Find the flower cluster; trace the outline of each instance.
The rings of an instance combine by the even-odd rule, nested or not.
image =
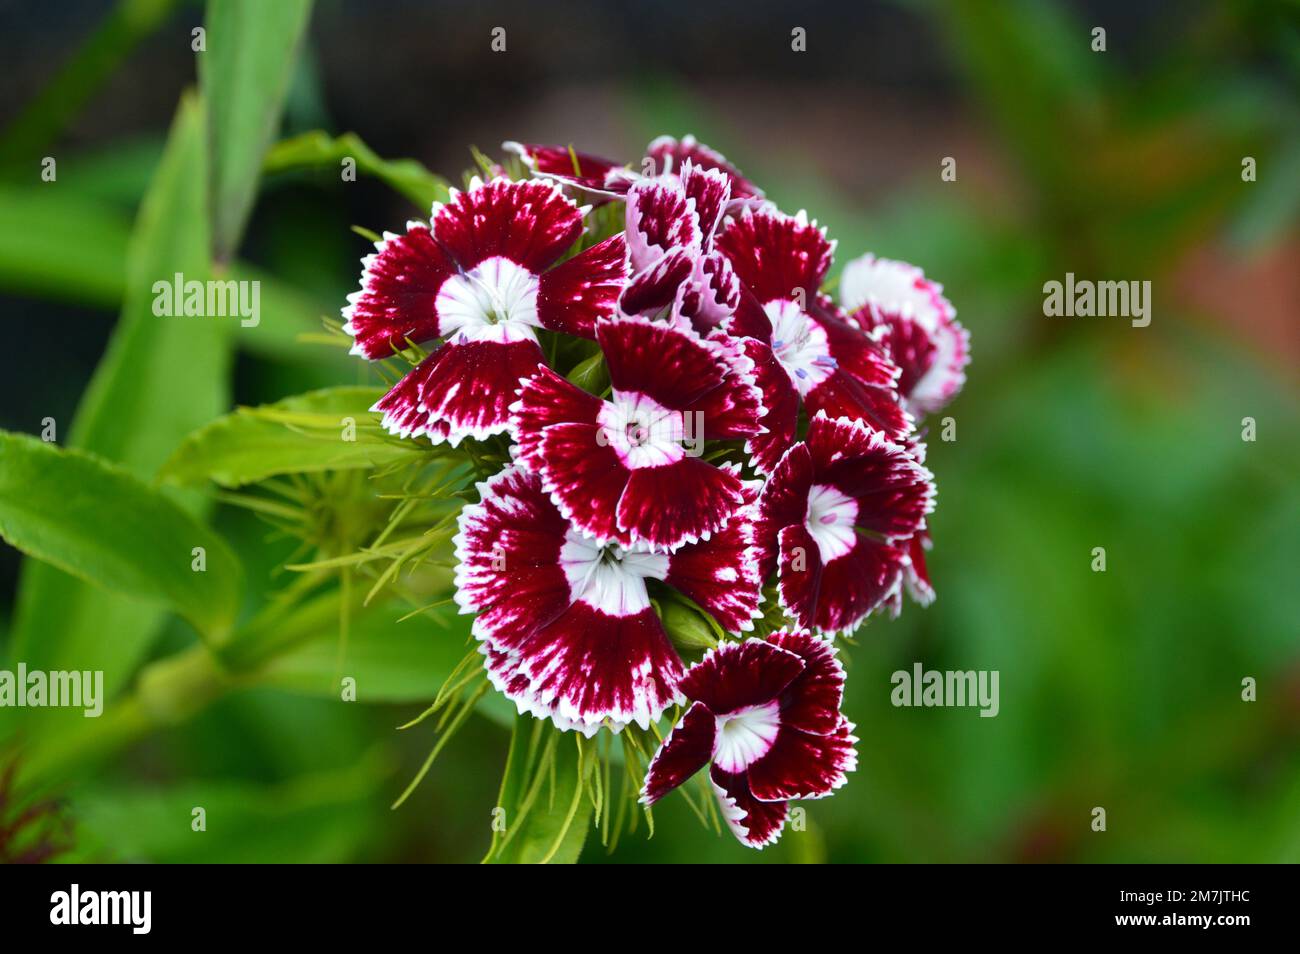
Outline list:
[[[586,735],[658,723],[670,709],[688,706],[649,764],[641,800],[650,804],[707,765],[724,816],[741,842],[760,848],[779,837],[791,800],[823,797],[841,785],[856,762],[852,724],[840,713],[844,676],[832,641],[883,608],[897,614],[905,587],[922,604],[934,597],[923,562],[935,492],[918,421],[950,401],[963,384],[969,341],[940,287],[911,265],[866,255],[842,268],[838,303],[822,291],[836,246],[806,213],[784,214],[722,156],[690,137],[657,139],[630,167],[564,147],[506,143],[523,164],[522,178],[473,179],[423,220],[379,241],[343,314],[355,353],[376,360],[423,345],[430,349],[375,406],[390,432],[440,443],[499,442],[508,463],[477,484],[478,501],[464,506],[455,540],[455,601],[473,620],[490,682],[525,712]],[[668,604],[698,613],[722,638],[690,667],[664,621]]]

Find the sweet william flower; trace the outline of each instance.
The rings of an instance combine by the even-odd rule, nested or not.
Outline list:
[[[389,357],[412,342],[442,342],[375,405],[386,428],[404,437],[421,435],[455,445],[466,437],[482,439],[509,429],[509,410],[522,377],[530,376],[544,359],[535,333],[538,327],[592,338],[597,320],[614,314],[629,273],[627,245],[620,233],[556,265],[582,234],[585,210],[564,196],[556,186],[543,180],[516,182],[501,177],[485,183],[475,178],[467,192],[453,190],[448,203],[435,205],[430,223],[411,222],[403,235],[387,233],[364,262],[361,290],[349,296],[344,328],[354,339],[353,353],[372,359]]]
[[[645,727],[682,698],[678,685],[684,669],[652,605],[646,581],[658,581],[704,608],[728,631],[751,630],[761,597],[752,525],[754,494],[752,488],[734,519],[707,541],[682,546],[671,554],[595,542],[575,529],[554,505],[537,476],[513,465],[478,486],[481,501],[463,508],[456,538],[455,598],[463,613],[478,613],[472,628],[481,645],[491,682],[523,711],[590,735],[606,724],[616,731],[630,722]]]
[[[661,745],[648,768],[641,800],[651,805],[708,765],[712,785],[731,830],[742,843],[758,849],[775,842],[782,832],[791,800],[824,798],[843,785],[856,766],[854,727],[841,713],[844,674],[831,641],[804,631],[781,631],[764,640],[723,643],[686,672],[678,686],[692,704]]]
[[[876,333],[901,372],[898,388],[910,410],[919,416],[939,411],[959,392],[965,381],[965,368],[969,361],[969,334],[956,319],[956,311],[942,293],[942,286],[926,278],[922,270],[904,262],[878,258],[869,254],[847,263],[841,278],[840,297],[842,306],[851,312],[850,319],[865,331]]]
[[[810,423],[806,439],[792,446],[780,459],[760,498],[757,536],[764,579],[775,569],[779,574],[778,592],[783,607],[800,626],[828,633],[853,631],[876,607],[896,601],[909,561],[909,542],[925,525],[925,517],[933,508],[934,486],[931,474],[905,448],[859,422],[817,414]]]
[[[678,172],[639,180],[628,190],[626,206],[626,230],[633,275],[619,303],[622,313],[657,317],[671,312],[690,321],[704,335],[734,312],[738,299],[737,281],[728,261],[713,248],[713,240],[730,198],[730,181],[720,170],[702,168],[687,160]]]
[[[607,365],[612,391],[609,401],[600,399],[545,368],[523,383],[512,414],[520,465],[536,473],[561,513],[579,530],[597,541],[664,551],[705,538],[722,528],[745,501],[745,486],[736,465],[709,463],[702,455],[704,440],[745,440],[761,433],[762,400],[752,378],[752,363],[728,340],[700,337],[688,327],[638,318],[599,321],[595,332]]]

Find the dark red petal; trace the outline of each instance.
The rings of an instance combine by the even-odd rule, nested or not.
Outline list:
[[[516,182],[499,178],[486,183],[475,183],[467,193],[453,190],[450,202],[436,209],[432,224],[435,238],[461,270],[469,271],[489,257],[502,256],[536,274],[555,262],[580,236],[583,230],[582,211],[552,183],[542,180]]]
[[[664,407],[680,411],[692,410],[727,379],[730,372],[722,347],[701,338],[686,328],[644,319],[627,318],[601,322],[597,328],[597,337],[605,356],[612,386],[615,391],[647,395]]]
[[[741,643],[725,642],[707,652],[704,657],[687,671],[678,686],[689,699],[703,703],[717,716],[727,715],[740,709],[772,702],[803,670],[805,664],[799,656],[760,640],[751,639]]]
[[[679,174],[683,188],[687,196],[694,201],[697,219],[700,227],[702,244],[707,249],[724,213],[731,196],[730,180],[727,174],[719,169],[710,169],[688,161],[683,164]]]
[[[542,474],[544,484],[563,513],[583,532],[601,541],[617,541],[626,545],[632,543],[632,537],[621,525],[621,502],[625,497],[633,471],[629,471],[621,462],[614,448],[598,440],[599,425],[579,423],[551,425],[543,433],[537,455],[528,459],[528,466]],[[672,531],[670,527],[664,532],[671,537]]]
[[[524,339],[504,343],[496,340],[465,340],[455,339],[439,346],[379,401],[373,409],[384,412],[383,426],[403,436],[425,434],[436,443],[446,440],[454,446],[467,436],[481,440],[510,428],[510,409],[521,379],[534,373],[544,358],[535,341]]]
[[[520,671],[529,677],[529,693],[533,703],[569,722],[592,726],[608,719],[621,724],[635,722],[644,729],[668,707],[683,700],[677,688],[683,667],[652,607],[630,616],[607,615],[584,601],[576,601],[560,618],[521,641],[516,654]]]
[[[343,309],[344,330],[355,338],[352,352],[372,359],[391,357],[395,351],[408,347],[407,339],[418,343],[435,339],[440,333],[436,305],[438,292],[444,282],[455,273],[455,267],[435,241],[426,225],[412,222],[404,235],[385,234],[384,239],[376,244],[377,252],[363,259],[362,289],[348,296],[349,305]]]
[[[781,457],[794,442],[798,420],[799,395],[787,372],[777,359],[770,346],[752,338],[746,338],[741,340],[744,352],[754,363],[754,380],[760,391],[765,412],[759,422],[767,431],[751,439],[745,444],[754,466],[760,473],[771,474]]]
[[[683,784],[698,771],[706,766],[711,758],[717,719],[703,704],[698,702],[693,704],[666,737],[648,766],[640,800],[647,805],[653,804],[669,792]]]
[[[625,537],[645,543],[658,550],[671,550],[682,544],[695,541],[720,529],[745,502],[744,484],[735,468],[714,466],[697,457],[685,456],[669,465],[635,469],[631,471],[617,509],[617,526]]]
[[[480,502],[463,507],[456,537],[455,599],[462,612],[478,612],[473,631],[479,639],[492,640],[501,652],[519,645],[528,635],[558,618],[571,605],[570,587],[559,560],[568,524],[545,493],[537,476],[510,466],[479,486]]]
[[[538,316],[542,325],[549,329],[587,338],[594,338],[596,320],[617,315],[619,298],[628,284],[630,268],[625,238],[620,232],[540,275],[537,302]]]
[[[865,332],[849,323],[848,319],[824,296],[819,296],[809,312],[809,318],[825,332],[830,355],[838,368],[865,385],[895,390],[900,370],[879,345],[870,339]]]
[[[841,720],[839,729],[827,735],[805,733],[783,723],[769,751],[748,767],[747,774],[750,790],[755,798],[764,802],[825,797],[847,782],[847,773],[856,769],[856,752],[850,723]]]
[[[756,381],[756,367],[741,342],[731,338],[721,331],[715,331],[707,339],[726,366],[725,376],[719,385],[702,396],[694,405],[693,411],[700,415],[705,438],[709,440],[745,439],[759,436],[765,430],[761,422],[766,412],[761,391]]]
[[[699,251],[693,247],[677,247],[670,250],[651,264],[632,275],[619,303],[620,310],[627,315],[643,315],[656,316],[675,303],[681,285],[688,280],[696,266]]]
[[[519,400],[511,408],[513,415],[512,422],[522,462],[532,470],[541,472],[543,462],[539,457],[540,445],[544,429],[554,424],[578,422],[594,426],[603,403],[599,398],[581,389],[548,368],[540,368],[520,390]]]
[[[732,195],[736,197],[749,197],[762,196],[762,192],[748,180],[717,151],[699,142],[690,134],[679,141],[670,136],[662,136],[651,142],[647,148],[647,157],[655,160],[655,171],[661,174],[678,172],[687,159],[702,169],[717,169],[727,174],[730,180]]]
[[[691,320],[692,327],[702,335],[706,335],[731,319],[740,303],[741,286],[728,259],[716,252],[710,252],[695,259],[692,273],[683,291],[680,309],[682,315]]]
[[[723,815],[732,831],[741,842],[747,846],[760,849],[775,842],[779,839],[788,814],[788,803],[784,801],[760,801],[751,793],[745,773],[736,774],[728,773],[714,766],[710,771]]]
[[[775,211],[763,210],[758,212],[747,211],[724,227],[715,240],[716,247],[729,258],[738,276],[752,290],[760,305],[778,299],[813,302],[831,263],[833,247],[822,230],[802,216],[788,216]]]
[[[854,630],[870,613],[899,593],[906,556],[903,550],[859,534],[852,549],[840,556],[823,564],[815,541],[802,526],[786,528],[781,534],[781,568],[780,591],[783,602],[801,627],[814,627],[827,634]],[[796,562],[796,548],[802,548],[802,559]],[[800,564],[807,567],[802,572],[797,569]]]
[[[866,386],[858,379],[838,369],[807,392],[804,399],[809,416],[823,414],[831,418],[845,418],[858,421],[895,439],[900,439],[911,433],[914,422],[900,403],[898,394],[893,388]]]
[[[918,533],[909,541],[908,550],[909,563],[904,573],[904,582],[912,599],[922,606],[928,606],[935,598],[935,590],[931,582],[924,553],[930,545],[930,535],[923,531]]]
[[[874,305],[868,304],[852,314],[852,320],[865,330],[879,329],[880,339],[890,358],[900,369],[898,389],[902,395],[908,396],[921,378],[929,371],[934,361],[936,349],[930,335],[921,324],[896,312],[887,314]]]
[[[573,150],[567,147],[511,142],[505,142],[503,147],[518,154],[529,169],[536,174],[559,179],[567,183],[598,190],[603,189],[612,170],[622,170],[622,166],[614,161],[589,153]]]
[[[804,524],[807,515],[809,494],[813,484],[813,462],[807,446],[802,442],[790,448],[778,462],[763,489],[759,503],[759,513],[756,525],[756,542],[759,548],[761,574],[766,579],[776,568],[775,560],[778,534],[786,527]]]
[[[778,588],[781,603],[798,625],[805,628],[818,626],[823,567],[817,543],[803,524],[799,523],[783,527],[777,534],[778,548],[776,562],[779,575]]]
[[[626,233],[633,269],[638,272],[652,265],[671,249],[684,248],[700,249],[702,237],[699,221],[693,210],[693,206],[678,180],[665,178],[641,179],[629,189],[627,200]]]
[[[933,510],[934,487],[932,475],[904,447],[857,423],[818,416],[812,419],[806,441],[813,464],[814,483],[830,484],[859,503],[855,525],[893,539],[908,538],[923,526],[925,516]]]
[[[762,578],[759,573],[757,554],[753,544],[752,512],[747,507],[731,519],[725,528],[713,534],[709,540],[683,546],[670,555],[666,583],[686,596],[714,616],[723,629],[733,633],[752,629],[762,598]]]
[[[833,640],[805,631],[780,631],[768,637],[769,642],[798,655],[805,660],[805,670],[786,688],[781,697],[781,725],[816,734],[830,734],[839,729],[845,672],[837,657]]]
[[[773,330],[772,321],[750,288],[738,280],[738,299],[735,313],[723,323],[724,330],[736,337],[751,337],[765,344],[771,345]]]

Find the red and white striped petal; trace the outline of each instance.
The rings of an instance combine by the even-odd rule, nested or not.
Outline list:
[[[624,319],[599,323],[596,336],[604,352],[614,394],[642,394],[668,409],[699,418],[683,422],[687,428],[702,426],[684,436],[704,435],[709,439],[739,439],[755,436],[763,431],[759,421],[764,412],[761,393],[753,379],[753,362],[743,350],[720,335],[705,340],[687,328],[644,319]]]
[[[754,378],[762,396],[765,413],[759,423],[767,430],[746,442],[746,452],[750,454],[753,465],[761,474],[770,475],[783,454],[790,448],[795,439],[799,410],[799,394],[787,373],[776,357],[770,346],[753,338],[746,338],[741,340],[741,347],[754,363]]]
[[[520,156],[525,166],[535,175],[556,180],[606,198],[622,196],[635,178],[634,173],[612,160],[566,147],[521,143],[509,141],[503,143],[503,148]]]
[[[931,474],[904,448],[860,423],[846,419],[833,420],[820,415],[812,419],[806,441],[792,447],[778,463],[761,496],[755,535],[761,572],[779,571],[779,594],[783,604],[802,627],[813,627],[828,633],[852,630],[871,612],[897,595],[908,559],[905,551],[889,541],[905,541],[924,526],[925,517],[933,508],[934,489]]]
[[[371,408],[383,414],[382,425],[401,437],[426,436],[436,444],[445,441],[456,447],[466,436],[481,440],[510,429],[510,409],[521,379],[532,375],[544,361],[541,350],[531,333],[519,336],[507,326],[497,326],[490,337],[471,337],[463,333],[439,346]]]
[[[748,767],[746,774],[751,794],[761,802],[782,802],[793,799],[816,799],[826,797],[847,782],[847,773],[857,769],[856,737],[852,735],[853,725],[841,716],[837,729],[829,734],[808,733],[783,723],[768,751]]]
[[[894,546],[857,534],[848,548],[829,560],[822,557],[822,541],[814,537],[803,523],[785,527],[778,535],[779,593],[781,604],[800,627],[813,628],[827,634],[852,632],[874,611],[895,597],[899,591],[906,554]]]
[[[617,509],[617,523],[622,538],[642,543],[661,551],[672,551],[684,545],[708,539],[723,527],[745,503],[744,483],[736,465],[712,465],[697,457],[686,456],[667,466],[633,469]]]
[[[626,235],[634,272],[640,272],[650,267],[672,249],[700,249],[703,237],[694,201],[685,191],[680,180],[673,175],[639,180],[628,192],[626,214]]]
[[[900,394],[907,398],[932,366],[937,350],[929,333],[920,323],[897,312],[885,312],[877,305],[869,303],[851,315],[849,320],[866,332],[870,332],[900,371],[897,384]]]
[[[751,503],[736,514],[723,529],[713,534],[709,540],[683,546],[669,556],[665,582],[689,598],[712,615],[723,629],[729,632],[744,632],[753,629],[753,621],[761,616],[762,587],[763,579],[759,572],[758,555],[754,542],[754,507]]]
[[[908,341],[916,335],[898,328],[889,333],[896,360],[901,364],[911,362],[914,366],[910,381],[902,389],[906,398],[918,413],[932,413],[942,408],[962,387],[969,358],[969,335],[956,319],[956,311],[942,293],[942,285],[926,279],[922,270],[905,262],[877,258],[869,254],[849,262],[845,267],[840,286],[841,303],[864,328],[913,321],[929,339],[933,349],[926,359],[924,348],[911,360],[907,354],[915,346]]]
[[[800,656],[805,661],[805,670],[787,686],[781,697],[781,724],[805,732],[824,735],[837,732],[842,720],[841,710],[845,674],[832,640],[807,631],[784,630],[766,637],[770,643]]]
[[[444,282],[456,273],[456,266],[439,246],[427,225],[411,221],[405,235],[387,234],[375,245],[377,252],[364,258],[360,290],[347,296],[349,304],[343,309],[344,330],[354,338],[352,353],[372,359],[391,357],[394,352],[408,347],[408,340],[418,343],[436,339],[441,333],[436,301]]]
[[[618,303],[621,313],[630,316],[660,317],[676,304],[683,284],[688,281],[695,270],[699,259],[699,250],[692,246],[672,248],[648,266],[632,275]]]
[[[724,817],[733,833],[741,843],[758,850],[775,843],[781,835],[789,811],[788,802],[763,802],[754,797],[745,774],[728,773],[713,765],[710,771],[712,783]]]
[[[912,432],[914,422],[903,406],[897,386],[900,370],[876,342],[852,324],[820,296],[809,319],[824,341],[831,371],[803,392],[810,416],[822,412],[833,418],[844,417],[860,421],[895,438],[900,438]]]
[[[761,574],[765,580],[777,569],[778,539],[782,529],[803,523],[807,516],[809,500],[814,478],[812,459],[805,442],[799,442],[791,447],[779,458],[761,492],[755,524],[755,540],[758,553]]]
[[[943,318],[932,330],[901,310],[892,310],[870,301],[851,316],[861,327],[874,331],[901,371],[898,387],[909,407],[920,415],[932,413],[942,409],[960,390],[965,380],[965,367],[969,362],[969,333],[955,318]]]
[[[614,729],[633,722],[645,730],[666,709],[685,700],[675,689],[683,668],[655,612],[648,606],[638,614],[623,616],[607,614],[580,599],[551,624],[521,641],[515,654],[520,672],[529,677],[528,695],[532,704],[569,722],[589,727],[608,723]]]
[[[701,702],[692,705],[665,738],[648,766],[640,801],[650,806],[683,783],[708,764],[713,753],[716,718]]]
[[[692,200],[701,234],[702,245],[707,250],[711,245],[713,236],[721,222],[731,197],[731,183],[728,174],[717,168],[707,168],[686,160],[682,164],[678,174],[684,194]]]
[[[596,321],[618,315],[618,300],[627,287],[630,277],[630,260],[624,235],[620,233],[587,249],[541,275],[538,283],[537,300],[537,313],[540,324],[548,329],[587,338],[594,338]]]
[[[909,541],[907,550],[909,561],[904,572],[904,583],[912,599],[921,606],[928,606],[934,601],[936,593],[929,576],[925,554],[932,545],[931,537],[927,531],[920,531]]]
[[[717,151],[697,141],[693,135],[687,135],[679,141],[669,136],[661,136],[652,141],[647,148],[647,157],[655,160],[655,171],[661,174],[678,172],[688,160],[702,169],[717,169],[726,174],[730,181],[730,192],[733,199],[744,200],[760,197],[764,194],[749,181]]]
[[[728,259],[714,250],[695,258],[692,271],[682,290],[679,314],[690,320],[692,327],[703,336],[725,324],[734,314],[740,303],[741,286]]]
[[[903,445],[893,443],[881,434],[846,418],[834,419],[819,415],[811,420],[806,440],[814,472],[814,490],[821,485],[855,501],[854,525],[892,540],[907,539],[924,526],[925,516],[933,511],[935,490],[932,474],[911,455]]]
[[[912,417],[904,409],[893,390],[863,385],[858,379],[837,370],[804,395],[805,406],[810,415],[820,414],[834,418],[842,418],[860,422],[893,438],[901,438],[912,432],[914,424]]]
[[[753,293],[760,305],[777,300],[795,301],[805,307],[815,299],[832,260],[835,243],[826,239],[825,230],[809,222],[804,212],[790,216],[771,209],[756,211],[748,210],[728,223],[715,238],[715,246],[729,259],[739,278]]]
[[[461,272],[469,272],[490,258],[505,258],[535,276],[554,263],[582,235],[584,210],[562,194],[554,183],[539,179],[519,182],[498,178],[485,183],[475,178],[466,192],[452,189],[448,203],[435,205],[431,228],[438,243]]]
[[[457,538],[456,599],[463,612],[478,612],[473,633],[486,644],[487,669],[494,684],[524,711],[554,719],[558,726],[592,732],[604,723],[616,729],[632,721],[646,728],[664,709],[683,700],[676,687],[683,669],[650,603],[644,580],[664,576],[667,558],[655,554],[606,549],[576,534],[546,495],[537,476],[512,466],[479,487],[482,500],[462,511]]]
[[[541,442],[547,430],[558,425],[578,424],[592,428],[591,445],[596,446],[595,431],[604,402],[599,398],[576,386],[548,368],[542,368],[526,382],[519,382],[519,400],[511,407],[520,463],[537,473],[542,473]]]
[[[725,716],[775,702],[786,688],[806,668],[803,659],[797,654],[757,639],[750,639],[743,642],[724,642],[706,652],[703,658],[688,669],[678,686],[689,699],[703,703],[717,716]]]
[[[483,641],[515,643],[558,618],[573,602],[570,585],[561,563],[561,554],[569,527],[533,474],[512,465],[478,486],[480,501],[462,508],[454,541],[457,564],[454,577],[456,602],[462,613],[478,613],[472,628],[476,637]]]

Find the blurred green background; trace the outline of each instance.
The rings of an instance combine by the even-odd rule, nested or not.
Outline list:
[[[931,565],[938,601],[865,627],[850,650],[847,713],[859,726],[861,767],[834,799],[808,804],[809,828],[758,854],[704,830],[677,797],[610,856],[590,838],[582,861],[1300,861],[1300,566],[1297,377],[1300,360],[1300,11],[1293,2],[1063,3],[969,1],[865,4],[318,3],[289,73],[273,140],[313,130],[356,133],[379,157],[412,157],[452,181],[470,164],[470,144],[494,154],[503,139],[563,143],[632,161],[652,135],[693,133],[725,153],[787,211],[805,208],[838,239],[838,264],[866,251],[915,262],[942,283],[974,340],[967,387],[950,408],[958,439],[929,445],[939,488]],[[205,21],[202,5],[162,0],[36,4],[0,0],[0,48],[10,73],[0,97],[0,297],[10,344],[0,355],[0,428],[37,434],[47,416],[72,440],[150,476],[188,430],[234,405],[266,403],[316,387],[377,381],[361,363],[310,339],[354,287],[367,243],[349,228],[395,229],[422,209],[377,177],[340,182],[337,161],[268,167],[231,268],[264,279],[261,326],[234,332],[230,350],[192,330],[164,347],[150,325],[108,342],[133,282],[127,263],[132,227],[184,89],[198,81],[190,31]],[[232,691],[144,720],[106,718],[87,735],[79,713],[0,710],[4,759],[61,766],[40,777],[66,859],[174,861],[473,861],[484,854],[508,740],[509,705],[470,719],[405,806],[388,809],[429,751],[431,732],[394,730],[422,710],[461,651],[466,625],[449,614],[393,624],[400,611],[369,616],[348,635],[349,663],[385,688],[382,699],[342,704],[331,686],[337,618],[305,619],[321,636]],[[0,549],[0,662],[102,669],[119,701],[197,642],[188,624],[56,579]],[[286,580],[277,568],[295,549],[245,510],[188,490],[176,496],[211,518],[245,563],[246,616]],[[1153,322],[1044,318],[1042,285],[1069,272],[1081,278],[1152,281]],[[890,673],[912,667],[999,670],[1001,710],[892,708]],[[208,808],[208,833],[190,831],[192,805]],[[807,53],[790,51],[793,27],[807,29]],[[1107,832],[1091,831],[1093,807],[1107,809]],[[1258,680],[1258,701],[1241,701],[1244,677]],[[494,26],[506,27],[506,52],[489,48]],[[40,180],[45,156],[57,158],[57,181]],[[957,159],[957,181],[940,180],[943,158]],[[1256,182],[1242,181],[1243,157],[1256,159]],[[1107,550],[1106,573],[1090,569],[1097,546]],[[1106,52],[1091,50],[1096,26],[1106,28]],[[1243,418],[1256,421],[1257,440],[1242,441]],[[235,74],[271,83],[243,61]]]

